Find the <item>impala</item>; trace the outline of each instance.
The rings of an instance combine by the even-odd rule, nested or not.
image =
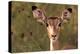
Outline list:
[[[72,8],[70,8],[64,9],[64,10],[61,15],[60,17],[56,17],[56,16],[49,17],[45,16],[44,12],[36,6],[32,6],[32,10],[33,16],[37,21],[45,25],[46,25],[47,30],[49,39],[50,39],[50,51],[59,49],[59,36],[60,28],[62,24],[65,20],[68,21],[70,19],[72,11]]]

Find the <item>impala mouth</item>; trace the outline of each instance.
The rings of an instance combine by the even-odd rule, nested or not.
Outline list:
[[[53,40],[56,40],[56,37],[52,37]]]

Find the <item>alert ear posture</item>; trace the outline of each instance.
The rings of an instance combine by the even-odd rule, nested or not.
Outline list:
[[[38,22],[43,22],[44,21],[46,17],[42,10],[38,8],[36,7],[38,6],[32,6],[32,10],[33,16],[36,20],[37,19]]]
[[[62,13],[62,14],[61,18],[68,21],[68,19],[69,21],[71,16],[72,10],[72,8],[69,8],[65,9]]]

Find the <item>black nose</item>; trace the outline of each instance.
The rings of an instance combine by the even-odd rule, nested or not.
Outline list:
[[[52,35],[52,37],[56,37],[56,35]]]
[[[52,35],[53,39],[54,41],[56,36],[56,35]]]

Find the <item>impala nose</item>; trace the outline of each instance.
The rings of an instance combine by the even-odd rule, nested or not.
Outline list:
[[[54,41],[56,36],[56,35],[52,35],[53,39]]]

